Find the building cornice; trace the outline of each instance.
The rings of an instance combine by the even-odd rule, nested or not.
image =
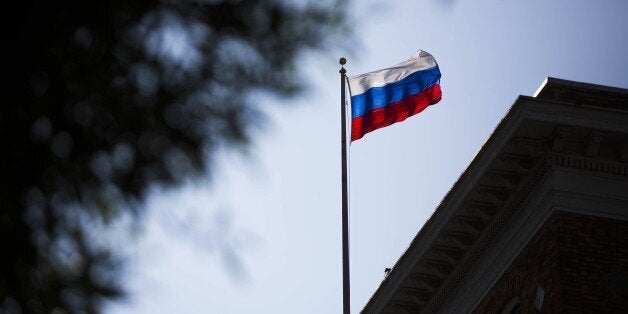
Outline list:
[[[628,92],[622,89],[602,88],[592,85],[553,79],[549,79],[537,94],[537,98],[520,96],[471,163],[457,181],[364,308],[362,313],[403,313],[436,312],[456,302],[453,297],[460,298],[460,289],[472,269],[477,266],[496,239],[502,236],[504,227],[510,223],[520,208],[528,202],[531,195],[555,168],[567,168],[598,172],[613,176],[628,178]],[[570,103],[572,89],[586,94],[578,104]],[[603,100],[599,106],[595,103],[596,95]]]
[[[628,176],[611,173],[595,166],[583,168],[574,166],[575,164],[592,165],[583,160],[574,164],[560,165],[555,164],[556,159],[552,156],[543,161],[549,167],[530,198],[520,207],[510,211],[510,218],[503,221],[498,236],[486,242],[487,248],[482,254],[481,258],[475,261],[467,270],[470,275],[460,282],[453,293],[447,296],[447,302],[438,307],[431,308],[432,311],[451,313],[464,313],[472,311],[504,273],[550,216],[557,211],[563,211],[586,215],[610,218],[628,221],[628,196],[625,192],[628,188]]]

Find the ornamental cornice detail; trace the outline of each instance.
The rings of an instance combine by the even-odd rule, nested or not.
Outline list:
[[[482,257],[493,241],[527,200],[531,194],[552,168],[557,167],[596,172],[624,177],[628,176],[628,134],[583,128],[578,126],[562,125],[554,125],[553,130],[546,135],[537,138],[529,136],[517,136],[517,132],[506,143],[476,181],[472,190],[468,191],[458,206],[446,209],[454,212],[430,243],[422,243],[428,246],[410,265],[410,269],[404,270],[404,275],[396,279],[397,283],[389,283],[387,289],[395,289],[388,292],[389,298],[376,308],[369,302],[362,313],[374,313],[380,309],[382,313],[425,313],[438,312],[453,294],[477,261]]]

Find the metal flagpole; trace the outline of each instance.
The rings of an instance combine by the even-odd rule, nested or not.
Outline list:
[[[342,184],[342,248],[343,270],[343,314],[350,314],[350,287],[349,264],[349,241],[348,218],[348,208],[347,165],[347,149],[346,118],[346,97],[345,93],[346,71],[343,66],[347,63],[345,58],[340,58],[339,62],[341,66],[340,72],[341,84],[341,136]]]

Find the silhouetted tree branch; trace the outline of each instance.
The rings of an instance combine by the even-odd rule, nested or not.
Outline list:
[[[296,78],[295,59],[305,50],[327,48],[338,35],[347,31],[341,2],[327,1],[295,5],[288,1],[219,0],[73,1],[32,0],[16,3],[5,19],[10,30],[3,45],[8,55],[4,72],[8,94],[0,112],[2,188],[0,227],[1,242],[0,309],[8,312],[59,313],[99,312],[102,301],[123,295],[116,273],[121,263],[114,252],[94,238],[93,229],[115,220],[122,211],[137,211],[149,184],[177,184],[186,178],[211,171],[211,157],[218,147],[245,145],[251,140],[251,131],[263,114],[248,96],[249,91],[266,91],[285,96],[292,95],[301,89]]]

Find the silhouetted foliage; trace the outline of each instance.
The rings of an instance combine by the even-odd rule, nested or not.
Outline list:
[[[341,5],[332,0],[295,4],[289,1],[220,0],[60,1],[16,1],[10,11],[5,7],[7,36],[2,40],[6,56],[4,70],[6,92],[0,115],[1,136],[2,202],[0,217],[1,258],[0,289],[0,312],[64,313],[99,312],[103,301],[123,295],[118,276],[119,260],[96,230],[116,219],[121,212],[137,211],[149,184],[175,184],[211,169],[211,156],[221,147],[246,144],[261,113],[249,91],[266,91],[289,96],[300,89],[295,77],[295,60],[304,50],[327,47],[335,35],[346,31]]]

